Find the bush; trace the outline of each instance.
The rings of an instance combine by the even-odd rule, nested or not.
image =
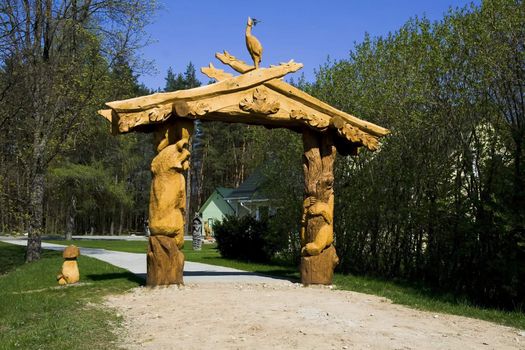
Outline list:
[[[248,216],[240,218],[233,216],[227,216],[222,222],[214,226],[215,235],[218,249],[222,257],[227,258],[258,262],[269,262],[280,247],[280,241],[269,229],[268,220],[257,221],[254,217]]]

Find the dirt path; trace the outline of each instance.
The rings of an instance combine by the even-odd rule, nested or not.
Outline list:
[[[258,349],[421,349],[525,349],[525,335],[514,329],[468,318],[418,311],[390,303],[387,299],[353,292],[337,291],[326,288],[304,288],[300,285],[284,282],[273,284],[252,284],[214,283],[192,284],[179,288],[174,286],[160,289],[137,288],[128,294],[110,297],[107,301],[107,306],[116,307],[124,317],[126,330],[121,336],[123,347],[127,349]]]

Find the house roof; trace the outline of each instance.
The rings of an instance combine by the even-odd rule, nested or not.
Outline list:
[[[250,200],[259,199],[266,199],[260,191],[260,187],[262,184],[264,178],[262,172],[257,168],[240,186],[230,192],[228,196],[225,197],[226,200],[239,199],[252,199]]]
[[[300,133],[306,128],[332,135],[337,149],[341,154],[355,154],[358,148],[363,146],[373,151],[379,147],[379,138],[388,134],[389,130],[336,109],[295,87],[281,80],[284,75],[302,69],[302,64],[291,61],[267,68],[256,68],[236,58],[225,51],[215,55],[221,62],[228,65],[241,74],[236,76],[211,66],[202,68],[201,71],[218,82],[196,88],[165,93],[158,93],[141,97],[107,103],[108,109],[98,112],[111,122],[113,133],[117,134],[133,131],[151,132],[158,129],[154,126],[177,118],[210,120],[263,125],[270,127],[284,127]]]
[[[222,187],[217,187],[215,190],[207,199],[201,206],[199,210],[200,213],[207,207],[212,200],[213,197],[215,193],[219,194],[219,195],[229,207],[233,210],[230,203],[224,199],[226,198],[225,197],[234,190],[234,189]]]
[[[223,198],[228,196],[234,189],[230,188],[221,187],[217,187],[216,190]]]

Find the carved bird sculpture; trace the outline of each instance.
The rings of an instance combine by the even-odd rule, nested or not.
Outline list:
[[[255,69],[258,69],[261,61],[263,49],[261,44],[257,38],[251,34],[252,28],[255,25],[260,22],[254,18],[253,21],[249,16],[246,29],[246,45],[249,52],[254,62]]]

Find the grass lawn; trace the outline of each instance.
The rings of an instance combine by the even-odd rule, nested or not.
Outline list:
[[[335,274],[334,283],[338,289],[347,290],[386,297],[396,303],[422,310],[465,316],[489,321],[518,328],[525,330],[525,312],[510,312],[493,309],[486,309],[473,306],[463,300],[456,300],[452,295],[436,293],[422,286],[398,282],[388,281],[377,278],[339,274]],[[184,252],[187,261],[198,262],[229,267],[258,273],[287,278],[299,282],[299,273],[297,267],[277,264],[259,264],[226,259],[222,258],[214,245],[206,244],[201,251],[192,251],[190,242],[186,242],[186,248]],[[121,251],[146,253],[147,249],[147,241],[98,241],[76,240],[72,243],[82,247],[104,248]],[[49,241],[50,243],[65,244],[71,244],[66,241]]]
[[[477,307],[470,304],[464,300],[458,300],[452,294],[438,293],[434,292],[428,288],[407,283],[387,281],[377,278],[350,275],[336,274],[334,278],[334,283],[338,289],[348,290],[385,297],[397,304],[405,305],[409,307],[421,310],[463,316],[489,321],[525,330],[525,313],[516,311],[511,312],[494,309]]]
[[[74,240],[70,241],[62,240],[45,240],[45,242],[50,243],[56,244],[67,245],[73,244],[79,247],[92,248],[98,248],[111,250],[118,251],[136,253],[147,253],[148,241],[135,241],[113,240],[91,240],[81,239],[79,240]]]
[[[44,250],[41,261],[29,264],[24,263],[25,247],[17,246],[0,242],[0,349],[114,349],[118,347],[113,330],[117,328],[122,319],[114,312],[97,306],[105,295],[112,293],[119,293],[139,285],[142,281],[129,272],[92,258],[81,256],[78,260],[81,277],[81,284],[59,288],[55,278],[61,267],[63,260],[60,252]]]

